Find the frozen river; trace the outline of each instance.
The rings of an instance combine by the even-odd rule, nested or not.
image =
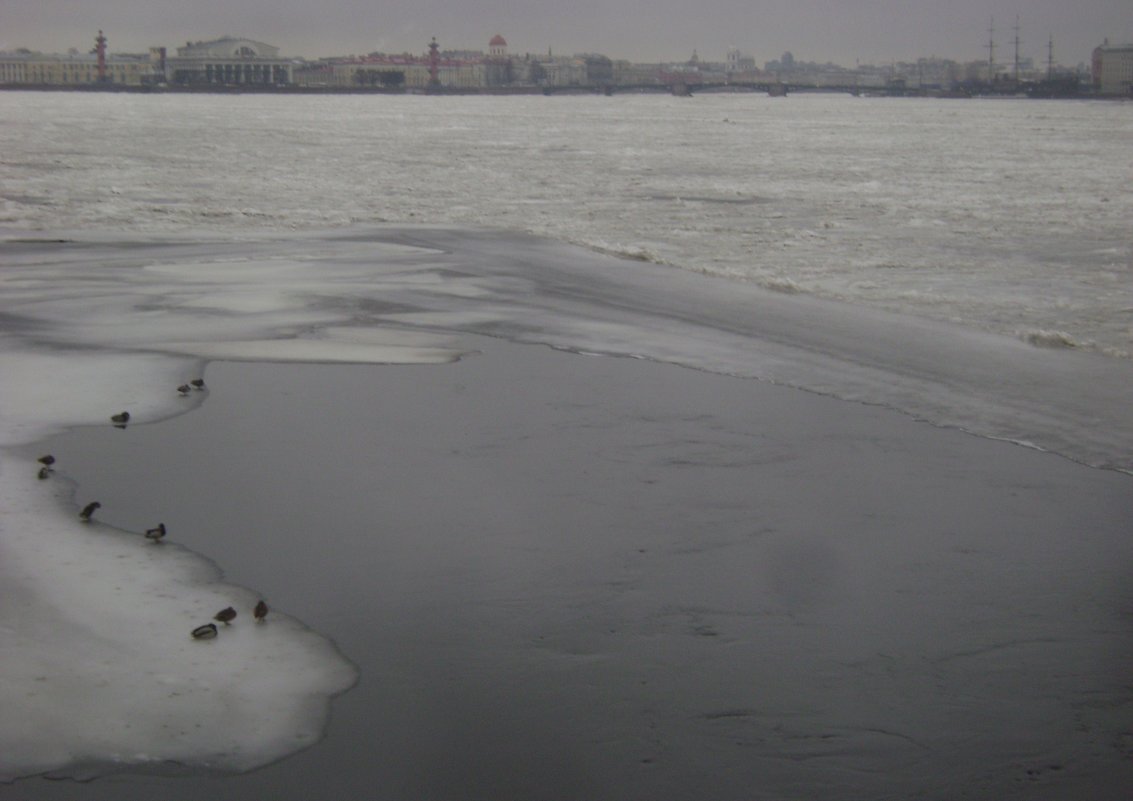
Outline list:
[[[25,778],[4,790],[13,798],[304,798],[328,792],[387,798],[659,799],[814,798],[1110,798],[1129,781],[1128,609],[1133,438],[1127,104],[732,97],[511,98],[137,96],[3,93],[0,225],[0,463],[3,674],[0,775],[126,775],[82,785]],[[193,642],[187,633],[228,603],[242,611],[214,642]],[[35,457],[50,448],[57,470],[40,481]],[[163,546],[140,536],[160,519],[171,531]],[[209,390],[179,397],[176,385],[203,375]],[[248,621],[259,596],[273,605],[265,626]],[[94,523],[78,523],[77,508],[98,498]],[[108,423],[123,408],[133,415],[125,431]],[[140,772],[193,774],[173,782]]]
[[[311,229],[386,221],[474,225],[519,230],[766,286],[898,310],[1055,345],[1073,344],[1127,357],[1133,349],[1133,198],[1128,144],[1133,138],[1133,108],[1123,103],[1001,100],[946,101],[813,95],[776,98],[752,95],[569,97],[371,97],[155,96],[5,92],[1,97],[0,224],[9,229],[215,232],[242,237],[250,228]]]

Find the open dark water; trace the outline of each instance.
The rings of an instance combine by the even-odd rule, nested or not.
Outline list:
[[[362,797],[380,799],[787,799],[1126,798],[1133,781],[1133,691],[1130,687],[1133,542],[1128,534],[1133,488],[1129,476],[1082,467],[1059,457],[921,424],[894,412],[745,380],[625,358],[580,356],[480,339],[483,351],[449,366],[360,366],[212,363],[203,405],[160,424],[79,430],[48,442],[83,496],[102,500],[101,521],[138,532],[164,520],[170,539],[217,560],[228,581],[260,590],[271,603],[333,639],[361,671],[359,685],[335,700],[326,739],[306,751],[248,775],[222,777],[109,776],[87,784],[31,778],[0,789],[4,799],[225,799]]]

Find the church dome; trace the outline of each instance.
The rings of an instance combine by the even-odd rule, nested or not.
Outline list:
[[[491,47],[507,47],[507,42],[501,35],[497,34],[490,40],[489,45]]]

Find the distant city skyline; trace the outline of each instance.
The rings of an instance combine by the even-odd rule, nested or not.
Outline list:
[[[696,51],[702,60],[721,61],[733,46],[762,64],[790,51],[796,59],[841,64],[883,64],[932,56],[962,61],[988,59],[989,28],[994,18],[996,61],[1005,64],[1014,61],[1015,25],[1018,17],[1021,57],[1046,62],[1048,39],[1053,36],[1055,62],[1066,65],[1088,62],[1093,48],[1107,39],[1114,44],[1133,42],[1133,4],[1128,0],[1031,0],[1009,3],[998,0],[836,0],[603,0],[577,0],[569,4],[537,0],[519,6],[509,0],[421,0],[393,5],[371,0],[324,0],[318,4],[291,0],[194,0],[106,0],[78,4],[70,0],[9,0],[0,11],[0,49],[26,48],[48,52],[91,49],[96,31],[105,30],[112,52],[143,52],[152,46],[176,47],[192,40],[241,35],[275,45],[287,56],[311,58],[375,52],[423,52],[432,36],[446,49],[483,49],[496,32],[508,39],[510,53],[598,53],[639,62],[680,61]]]

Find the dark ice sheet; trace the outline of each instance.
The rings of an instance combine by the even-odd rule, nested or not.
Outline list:
[[[389,367],[212,363],[207,371],[210,394],[200,409],[161,424],[77,431],[48,443],[86,496],[102,499],[102,521],[140,532],[162,519],[174,540],[217,560],[227,575],[333,639],[362,672],[358,686],[335,701],[327,738],[305,752],[247,776],[176,778],[118,775],[85,784],[31,778],[0,789],[4,799],[221,799],[349,797],[392,799],[661,799],[1118,798],[1133,784],[1133,694],[1128,685],[1132,485],[1128,476],[1081,467],[1056,456],[920,424],[897,413],[756,382],[625,358],[591,357],[477,339],[483,352],[454,365]]]

